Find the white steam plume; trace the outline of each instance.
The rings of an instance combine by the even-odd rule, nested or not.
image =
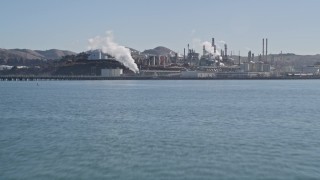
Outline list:
[[[220,46],[216,45],[216,52],[214,52],[214,46],[213,48],[211,42],[206,41],[202,42],[201,39],[197,38],[193,38],[192,42],[193,48],[200,49],[202,49],[204,45],[206,50],[206,51],[211,54],[215,57],[220,57],[220,48],[221,50]]]
[[[202,43],[202,46],[205,46],[206,51],[213,55],[214,57],[219,56],[220,56],[220,54],[217,46],[216,52],[214,52],[214,47],[212,47],[212,44],[210,42],[206,41]]]
[[[207,53],[209,53],[213,57],[215,62],[219,62],[216,60],[220,60],[219,66],[224,66],[226,65],[221,62],[223,59],[220,53],[221,48],[220,47],[220,46],[216,44],[215,47],[216,45],[216,51],[213,49],[215,49],[212,45],[211,42],[206,41],[202,42],[201,39],[197,38],[193,38],[193,46],[196,46],[198,50],[199,49],[202,49],[203,47],[204,46]],[[226,44],[226,42],[221,40],[221,41],[217,42],[220,44]]]
[[[112,56],[119,62],[120,62],[131,70],[136,73],[139,72],[138,66],[137,65],[131,55],[131,51],[127,48],[123,46],[119,45],[113,41],[113,35],[112,31],[107,31],[106,33],[106,37],[102,37],[98,36],[89,39],[89,50],[101,49],[103,53],[106,53]]]

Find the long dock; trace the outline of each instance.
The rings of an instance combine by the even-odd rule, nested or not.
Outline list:
[[[23,75],[9,75],[1,76],[0,74],[0,81],[43,81],[68,80],[142,80],[155,79],[152,77],[143,77],[135,76],[117,77],[113,77],[93,76],[43,76]]]
[[[236,78],[184,78],[178,77],[156,76],[158,77],[150,76],[128,76],[114,77],[92,76],[45,76],[23,75],[0,75],[0,81],[54,81],[75,80],[285,80],[306,79],[320,79],[320,76],[290,76],[268,77],[256,77]]]

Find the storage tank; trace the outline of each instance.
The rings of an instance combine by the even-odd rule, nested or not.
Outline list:
[[[271,65],[269,64],[263,64],[263,72],[270,72],[271,70]]]
[[[250,64],[249,63],[245,63],[241,65],[241,68],[243,72],[249,72],[250,70]]]
[[[249,64],[249,68],[248,72],[256,72],[256,64],[251,62]]]
[[[264,70],[264,64],[262,63],[256,63],[256,71],[259,72],[263,72]]]

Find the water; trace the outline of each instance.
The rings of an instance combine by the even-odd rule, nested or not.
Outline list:
[[[0,82],[0,179],[320,179],[320,130],[319,113],[320,81],[316,80],[240,81],[219,81],[47,81],[33,82]]]

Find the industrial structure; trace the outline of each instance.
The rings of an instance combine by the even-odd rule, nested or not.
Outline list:
[[[244,79],[249,78],[281,78],[291,76],[288,78],[303,77],[320,77],[320,63],[319,56],[315,54],[315,58],[307,56],[297,55],[290,53],[271,54],[269,51],[269,42],[268,38],[262,38],[262,49],[259,39],[258,48],[263,52],[253,52],[251,49],[244,53],[246,56],[237,55],[231,50],[233,46],[220,40],[218,45],[214,37],[208,42],[203,42],[201,47],[202,49],[199,53],[187,42],[185,47],[181,49],[183,53],[175,52],[162,46],[146,50],[142,52],[129,48],[121,46],[114,48],[107,48],[91,50],[74,55],[67,55],[56,61],[44,62],[40,60],[36,64],[33,60],[29,62],[23,59],[13,59],[9,64],[7,60],[0,60],[0,75],[5,76],[1,79],[34,79],[33,76],[43,76],[39,79],[59,79],[59,76],[66,76],[62,79],[80,79],[83,77],[90,79],[94,77],[98,79],[124,79],[128,78],[147,79],[152,79],[156,78],[163,79],[225,79],[230,78],[235,79],[240,78]],[[16,77],[10,75],[27,75]],[[303,60],[309,59],[308,63]]]
[[[211,46],[203,45],[201,54],[195,51],[192,47],[191,49],[189,43],[183,50],[183,55],[173,52],[165,54],[142,53],[138,51],[130,49],[131,51],[131,55],[138,67],[140,72],[133,76],[139,77],[147,77],[188,78],[245,78],[272,77],[280,75],[273,70],[275,69],[270,63],[274,58],[269,59],[268,52],[268,38],[262,38],[262,50],[261,54],[255,55],[253,51],[248,51],[246,59],[243,59],[240,55],[240,50],[238,56],[232,55],[232,51],[228,52],[228,44],[224,43],[222,48],[218,47],[215,42],[215,38],[211,38]],[[118,68],[119,69],[101,69],[100,75],[104,77],[124,77],[128,75],[123,70]],[[111,55],[101,52],[101,50],[90,51],[88,58],[89,61],[98,60],[103,60],[107,61],[111,59],[115,60]],[[319,66],[307,66],[300,72],[315,75],[319,74]]]
[[[268,39],[262,38],[262,54],[260,54],[258,59],[255,58],[255,54],[250,51],[248,53],[247,61],[241,62],[240,57],[238,63],[235,60],[233,55],[228,53],[228,45],[225,43],[219,51],[215,42],[215,38],[212,38],[210,47],[203,45],[203,50],[202,55],[191,48],[188,43],[186,48],[183,49],[183,56],[177,53],[173,53],[162,55],[143,53],[131,49],[131,55],[141,72],[136,76],[152,76],[156,77],[160,76],[188,78],[208,78],[231,77],[262,77],[270,76],[271,68],[270,64],[268,64]],[[100,51],[102,50],[92,50],[89,55],[88,60],[104,60],[115,59],[111,56]],[[111,70],[101,69],[101,76],[119,76],[123,73],[115,73]]]
[[[88,60],[108,60],[113,59],[114,61],[114,57],[111,56],[111,55],[104,53],[99,49],[90,51],[89,52]]]
[[[123,73],[123,69],[101,69],[101,76],[104,77],[120,77]]]

